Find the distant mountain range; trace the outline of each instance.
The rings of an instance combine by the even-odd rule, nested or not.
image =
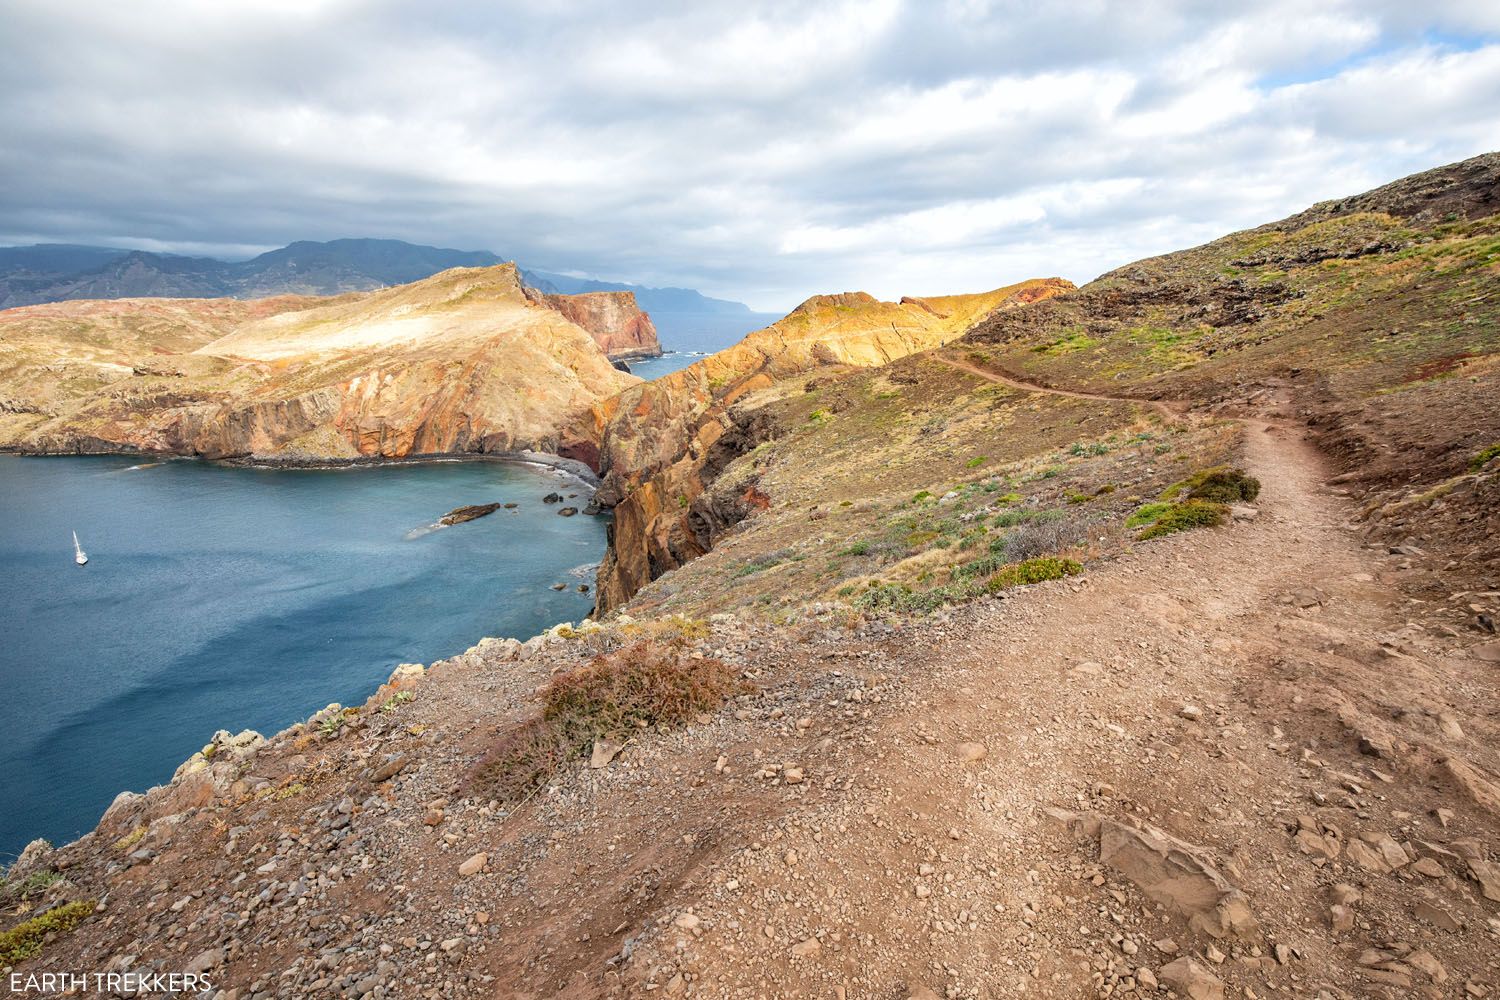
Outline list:
[[[53,244],[0,248],[0,308],[77,299],[106,299],[132,297],[216,297],[257,298],[283,294],[328,295],[409,283],[453,267],[492,266],[505,260],[489,251],[459,251],[384,239],[342,239],[326,242],[299,241],[242,262],[92,246]],[[525,282],[543,292],[569,294],[591,291],[631,291],[664,332],[687,332],[699,326],[732,327],[747,333],[762,317],[742,303],[708,297],[692,289],[647,287],[624,283],[598,281],[542,271],[522,270]]]

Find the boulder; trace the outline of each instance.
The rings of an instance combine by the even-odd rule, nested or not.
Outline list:
[[[1259,924],[1242,892],[1229,883],[1206,858],[1202,850],[1149,825],[1138,829],[1104,817],[1100,822],[1099,857],[1101,862],[1113,868],[1132,881],[1149,897],[1188,918],[1191,926],[1215,938],[1229,936],[1248,937],[1259,931]]]

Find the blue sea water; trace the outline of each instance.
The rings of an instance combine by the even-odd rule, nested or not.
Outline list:
[[[631,372],[649,381],[686,367],[706,356],[733,345],[749,333],[761,329],[782,318],[782,314],[745,312],[717,314],[665,314],[655,319],[660,340],[666,353],[659,357],[629,361]]]
[[[122,457],[40,458],[0,456],[0,864],[37,836],[64,843],[91,828],[116,794],[161,783],[218,729],[275,732],[333,702],[360,704],[401,661],[427,663],[462,651],[484,636],[529,636],[556,622],[586,617],[594,595],[577,593],[606,547],[604,518],[559,516],[541,500],[548,492],[577,493],[580,509],[588,497],[583,484],[554,470],[511,462],[451,462],[322,470],[269,470],[176,460],[139,467],[142,460]],[[462,504],[512,500],[520,506],[469,523],[431,530],[440,515]],[[72,531],[76,529],[91,561],[82,568],[73,563]]]

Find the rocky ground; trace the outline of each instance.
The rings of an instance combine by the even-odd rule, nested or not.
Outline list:
[[[1500,919],[1495,732],[1500,645],[1476,629],[1445,626],[1398,590],[1412,557],[1361,541],[1356,516],[1296,424],[1274,418],[1246,422],[1240,460],[1266,484],[1255,513],[1224,528],[1175,536],[1090,566],[1087,574],[917,619],[864,619],[837,605],[815,606],[793,627],[724,615],[700,627],[616,621],[596,632],[563,631],[522,644],[489,640],[456,660],[401,672],[356,716],[327,713],[265,745],[224,746],[145,799],[123,798],[92,837],[22,864],[61,872],[48,898],[98,898],[101,911],[22,967],[208,970],[227,996],[577,996],[638,995],[894,997],[1103,996],[1171,991],[1180,996],[1484,996],[1500,985]],[[531,800],[509,807],[462,796],[470,763],[548,677],[647,629],[683,632],[696,654],[718,656],[741,670],[754,688],[686,729],[642,734],[615,757],[572,768]],[[1495,593],[1469,595],[1492,614]]]

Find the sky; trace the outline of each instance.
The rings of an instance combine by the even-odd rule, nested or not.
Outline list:
[[[780,312],[815,293],[860,289],[884,298],[984,290],[1029,277],[1058,275],[1080,282],[1141,257],[1187,247],[1430,167],[1500,148],[1500,4],[1490,0],[1265,0],[1261,2],[882,0],[854,3],[583,0],[482,4],[424,0],[0,0],[0,244],[68,241],[240,258],[299,239],[371,236],[498,253],[536,269],[695,289]]]

